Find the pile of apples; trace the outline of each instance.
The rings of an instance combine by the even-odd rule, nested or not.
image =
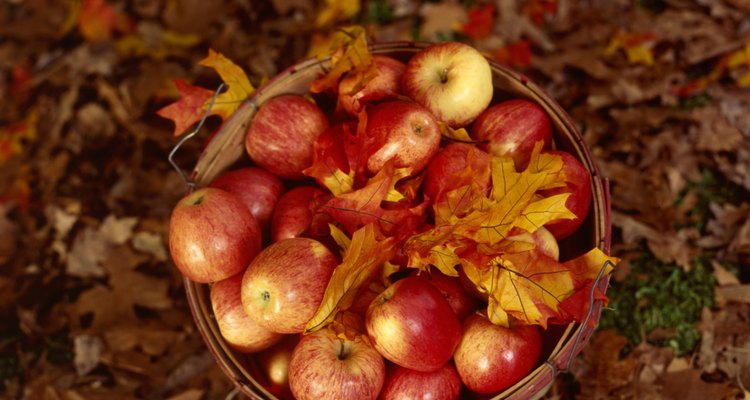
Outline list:
[[[332,91],[317,96],[282,95],[263,103],[248,128],[245,145],[251,164],[227,171],[208,186],[189,193],[174,207],[170,223],[169,243],[172,259],[183,275],[198,283],[211,283],[210,298],[217,323],[224,340],[238,352],[251,353],[263,372],[260,379],[275,396],[302,399],[454,399],[497,394],[518,382],[540,363],[544,333],[536,326],[517,324],[507,328],[492,324],[485,315],[486,299],[463,280],[433,270],[420,273],[406,267],[403,255],[391,261],[400,268],[386,284],[365,286],[347,312],[361,319],[363,329],[351,338],[327,328],[304,334],[305,326],[319,307],[332,274],[341,261],[341,253],[318,222],[319,206],[334,195],[329,187],[305,174],[312,164],[322,135],[362,124],[362,112],[367,113],[364,131],[371,141],[370,154],[364,154],[363,174],[370,178],[388,163],[403,170],[419,200],[431,204],[457,185],[456,178],[469,162],[485,165],[495,156],[511,156],[519,170],[527,163],[536,142],[543,141],[545,150],[562,156],[567,186],[558,190],[572,193],[565,205],[578,218],[555,221],[536,231],[532,238],[550,257],[559,258],[558,242],[577,230],[587,215],[591,201],[590,174],[573,155],[553,148],[553,128],[544,110],[529,100],[518,98],[496,101],[490,65],[476,49],[453,41],[423,48],[406,63],[386,56],[373,55],[378,74],[362,86],[346,74]],[[441,135],[441,122],[453,129],[466,128],[472,142],[449,140]],[[429,210],[422,221],[429,225]]]

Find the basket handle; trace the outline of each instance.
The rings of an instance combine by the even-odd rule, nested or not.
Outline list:
[[[209,104],[203,116],[194,130],[181,138],[174,147],[173,147],[168,156],[168,161],[173,168],[178,172],[184,183],[188,191],[196,189],[197,185],[193,180],[188,177],[180,166],[173,160],[176,153],[182,146],[186,142],[196,135],[200,131],[209,115],[215,103],[218,96],[226,84],[221,83],[215,91]]]

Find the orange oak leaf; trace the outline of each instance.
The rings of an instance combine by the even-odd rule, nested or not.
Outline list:
[[[492,34],[495,22],[495,5],[491,3],[489,4],[473,6],[468,12],[468,21],[462,26],[461,31],[467,36],[472,39],[477,40],[483,39],[488,37]]]
[[[211,100],[213,92],[203,88],[189,84],[181,80],[174,80],[174,83],[180,95],[179,100],[157,111],[157,114],[165,118],[170,119],[175,123],[174,135],[178,136],[184,132],[195,123],[201,120],[205,113],[205,108],[206,102]]]
[[[340,78],[345,74],[353,74],[358,77],[356,87],[363,86],[377,74],[377,69],[367,45],[366,32],[362,26],[343,27],[335,32],[328,55],[331,55],[331,67],[325,74],[311,83],[310,89],[312,93],[320,93],[333,88],[337,88]]]
[[[199,62],[200,65],[210,67],[214,69],[228,87],[227,91],[218,95],[214,105],[211,110],[210,115],[218,115],[225,120],[234,113],[243,101],[251,96],[255,91],[255,89],[242,69],[222,54],[211,49],[210,48],[208,56]],[[207,109],[208,101],[204,109]]]
[[[360,288],[369,284],[373,279],[378,277],[384,262],[392,258],[396,250],[396,239],[392,238],[378,239],[375,224],[368,224],[355,231],[347,248],[343,253],[342,263],[336,267],[326,289],[319,308],[308,322],[305,328],[305,333],[313,332],[322,328],[332,322],[340,311],[345,310],[352,305]]]

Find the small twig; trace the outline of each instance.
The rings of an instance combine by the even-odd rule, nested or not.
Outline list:
[[[188,189],[193,189],[197,187],[196,183],[192,181],[176,163],[173,158],[179,148],[188,140],[195,136],[200,131],[209,115],[210,112],[213,107],[218,96],[225,84],[221,83],[216,90],[202,118],[196,128],[191,132],[183,137],[174,147],[170,152],[168,156],[168,161],[172,166],[180,175],[184,183]]]

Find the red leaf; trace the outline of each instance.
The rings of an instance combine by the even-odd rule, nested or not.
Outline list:
[[[531,59],[532,55],[531,48],[531,42],[528,40],[522,40],[501,48],[497,49],[492,57],[499,63],[511,67],[527,67],[531,65]]]
[[[462,32],[472,39],[478,40],[489,37],[492,33],[495,21],[495,4],[488,4],[481,6],[473,6],[468,12],[468,22],[462,26]]]
[[[348,141],[352,130],[356,129],[355,123],[345,123],[330,127],[319,136],[313,146],[313,164],[302,172],[306,175],[316,179],[319,184],[329,189],[333,194],[338,195],[346,193],[353,189],[353,174],[350,174],[350,169],[348,156],[345,150],[344,143]]]
[[[157,114],[165,118],[175,121],[175,128],[174,135],[178,136],[188,129],[192,125],[202,119],[205,112],[204,104],[211,99],[213,92],[203,88],[189,84],[181,80],[173,80],[181,96],[179,101],[173,103],[157,111]]]

